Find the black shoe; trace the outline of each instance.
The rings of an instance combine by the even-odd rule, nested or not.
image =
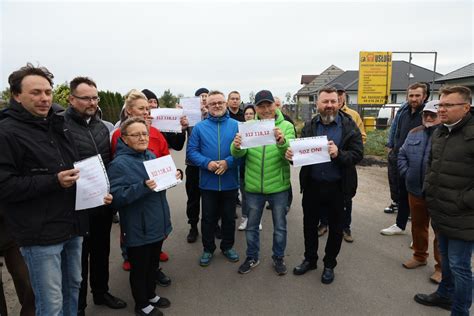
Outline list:
[[[324,270],[321,279],[322,283],[327,284],[329,284],[333,282],[334,278],[334,270],[330,268],[324,268]]]
[[[312,263],[309,261],[305,259],[301,264],[297,266],[293,269],[293,273],[296,275],[302,275],[309,271],[309,270],[313,270],[317,269],[317,267],[316,263]]]
[[[398,204],[393,202],[392,202],[389,206],[384,209],[384,213],[385,213],[389,214],[394,213],[398,211]]]
[[[222,234],[221,227],[218,225],[216,225],[215,232],[215,238],[220,239],[222,239]]]
[[[172,303],[168,299],[164,297],[160,297],[160,298],[157,303],[152,303],[150,302],[151,305],[155,307],[162,308],[168,308],[171,304]]]
[[[151,312],[147,314],[140,309],[135,309],[135,315],[138,316],[163,316],[163,314],[159,309],[155,307]]]
[[[112,309],[121,309],[126,307],[127,306],[126,302],[117,297],[115,297],[109,293],[108,292],[100,296],[94,296],[93,299],[95,305],[105,305]]]
[[[155,282],[159,285],[163,287],[167,287],[167,286],[171,285],[171,279],[163,272],[162,272],[161,268],[156,271],[156,278]]]
[[[283,257],[278,257],[272,256],[273,260],[273,263],[275,271],[277,274],[277,275],[281,276],[287,274],[287,268]]]
[[[267,210],[272,210],[271,206],[270,205],[269,203],[266,207]]]
[[[188,243],[192,243],[196,242],[197,238],[199,234],[198,229],[196,226],[191,226],[191,228],[188,235],[187,236],[187,241]]]
[[[447,310],[451,310],[452,302],[452,301],[446,298],[440,296],[438,293],[435,292],[431,294],[415,294],[414,299],[417,303],[428,306],[436,306]]]

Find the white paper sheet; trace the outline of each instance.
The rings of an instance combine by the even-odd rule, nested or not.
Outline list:
[[[242,139],[241,148],[243,149],[257,147],[265,145],[272,145],[276,144],[274,133],[275,122],[274,118],[269,120],[255,120],[244,122],[239,122],[239,133]]]
[[[105,167],[100,155],[96,155],[74,163],[74,167],[80,170],[79,177],[76,183],[76,199],[75,210],[82,210],[104,205],[104,197],[109,193],[110,187]]]
[[[201,121],[201,102],[200,97],[191,97],[187,98],[181,98],[179,102],[182,107],[183,107],[183,114],[187,117],[189,124],[189,126],[194,126],[199,122]]]
[[[176,185],[183,181],[176,179],[176,175],[177,169],[171,155],[167,155],[162,157],[147,161],[144,162],[144,165],[149,178],[155,180],[157,187],[153,190],[157,192],[167,189]]]
[[[328,151],[328,143],[327,136],[318,136],[316,137],[311,137],[295,139],[290,140],[290,147],[292,150],[294,155],[293,158],[293,166],[296,167],[327,162],[331,161]]]
[[[158,129],[163,132],[171,132],[180,133],[182,132],[182,128],[180,123],[180,119],[183,115],[183,109],[165,108],[158,108],[156,109],[151,109],[152,126]]]

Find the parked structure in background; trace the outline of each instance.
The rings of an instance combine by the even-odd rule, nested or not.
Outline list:
[[[458,85],[462,85],[468,87],[474,94],[474,62],[448,73],[445,75],[436,79],[434,83],[441,84]]]

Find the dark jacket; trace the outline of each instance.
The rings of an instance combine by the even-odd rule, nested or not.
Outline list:
[[[405,180],[407,191],[416,196],[421,197],[423,196],[423,182],[426,169],[431,148],[431,136],[436,127],[436,126],[426,128],[422,125],[410,131],[403,145],[400,149],[398,156],[398,166],[400,177]]]
[[[447,127],[442,126],[433,133],[430,161],[424,184],[427,204],[435,229],[442,234],[449,238],[470,241],[474,241],[474,117],[468,113],[466,117],[456,124],[450,132]]]
[[[72,135],[78,152],[79,158],[78,160],[82,160],[100,154],[106,169],[111,159],[110,138],[109,130],[100,118],[99,110],[88,122],[76,111],[71,107],[70,105],[64,113],[65,121],[65,126],[68,128]],[[105,205],[81,211],[81,220],[84,219],[81,223],[81,227],[84,231],[83,234],[87,236],[88,234],[90,225],[94,225],[95,218],[102,218],[110,215],[110,220],[112,210],[110,206]]]
[[[171,148],[177,151],[179,151],[183,149],[186,138],[184,130],[182,133],[165,132],[161,132],[165,138],[167,142],[168,146],[168,148]]]
[[[120,211],[120,222],[124,236],[124,242],[126,247],[136,247],[156,242],[165,239],[172,230],[170,218],[170,212],[166,196],[166,191],[155,192],[151,190],[144,184],[144,180],[149,178],[145,169],[143,162],[149,160],[156,159],[155,155],[148,150],[143,153],[138,152],[130,148],[119,139],[117,144],[117,148],[114,160],[110,164],[108,172],[113,200],[112,206]]]
[[[22,105],[12,100],[10,106],[3,113],[3,118],[0,122],[0,196],[0,206],[6,213],[7,223],[14,238],[20,246],[43,245],[55,244],[66,240],[79,234],[80,230],[78,216],[75,211],[75,186],[65,189],[60,186],[57,175],[61,171],[73,168],[73,163],[77,158],[77,154],[71,134],[64,127],[64,117],[55,114],[52,109],[46,118],[35,117],[24,109]]]
[[[342,187],[345,199],[349,199],[355,196],[357,188],[357,173],[355,165],[361,161],[363,157],[363,146],[361,133],[354,121],[346,114],[340,111],[337,115],[340,115],[342,120],[342,138],[341,145],[338,149],[338,156],[332,160],[340,166],[342,173]],[[299,176],[300,180],[301,192],[303,192],[308,186],[311,180],[311,165],[301,167]],[[302,130],[301,137],[310,137],[315,136],[317,115],[310,121],[306,122]]]

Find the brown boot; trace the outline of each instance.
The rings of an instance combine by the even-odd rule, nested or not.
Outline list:
[[[433,274],[430,276],[430,280],[434,283],[439,284],[441,283],[442,277],[441,271],[437,270],[435,270]]]
[[[406,269],[414,269],[418,267],[423,266],[427,264],[427,261],[422,262],[414,259],[411,259],[402,264]]]

